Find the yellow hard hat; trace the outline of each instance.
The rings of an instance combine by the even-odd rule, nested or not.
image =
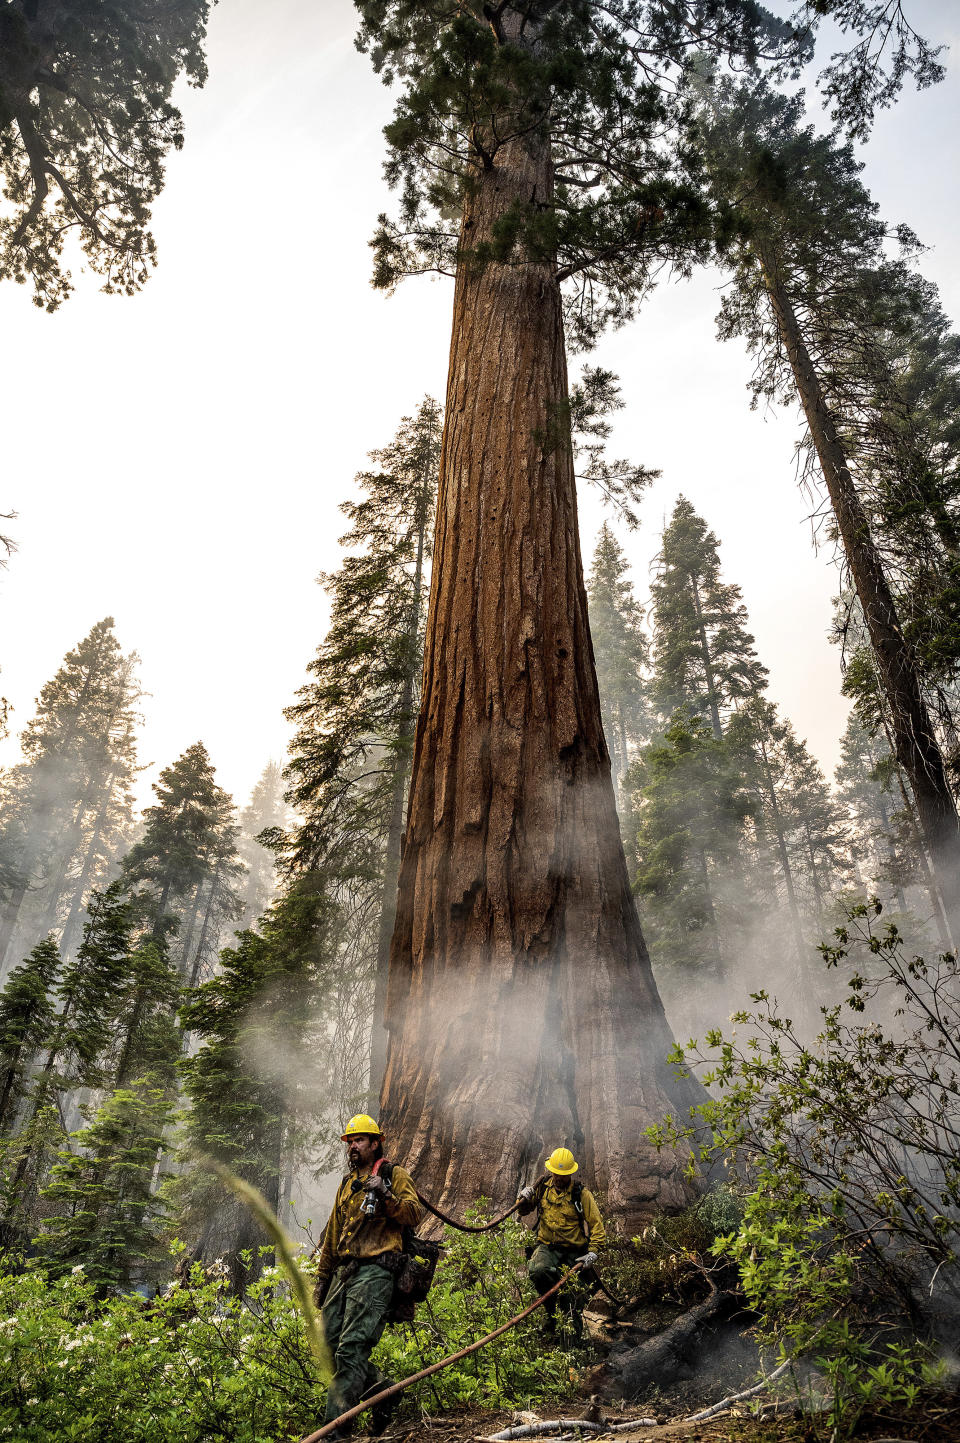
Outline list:
[[[346,1141],[353,1136],[366,1135],[378,1137],[382,1135],[377,1122],[370,1116],[366,1114],[357,1114],[352,1117],[347,1124],[344,1132],[341,1136],[341,1140]]]
[[[571,1151],[563,1147],[558,1147],[546,1161],[545,1165],[548,1171],[556,1175],[571,1175],[578,1170],[578,1165]]]

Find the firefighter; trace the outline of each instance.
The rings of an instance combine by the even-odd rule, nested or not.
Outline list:
[[[595,1198],[574,1176],[578,1170],[578,1164],[569,1148],[559,1147],[552,1152],[545,1165],[549,1176],[521,1190],[519,1197],[521,1216],[537,1210],[536,1243],[528,1262],[528,1275],[539,1296],[559,1281],[576,1261],[582,1264],[581,1273],[559,1294],[554,1294],[544,1305],[544,1327],[549,1336],[556,1333],[558,1303],[566,1317],[566,1321],[576,1339],[583,1338],[582,1310],[589,1296],[589,1288],[581,1281],[597,1259],[598,1250],[605,1243],[605,1230]]]
[[[327,1398],[325,1422],[329,1422],[358,1403],[364,1395],[379,1390],[380,1378],[369,1357],[382,1333],[390,1312],[396,1271],[400,1265],[403,1227],[416,1227],[423,1213],[409,1174],[400,1166],[383,1165],[386,1176],[379,1175],[383,1159],[382,1133],[375,1119],[362,1113],[351,1118],[343,1134],[349,1168],[339,1188],[322,1240],[315,1293],[335,1367]],[[392,1400],[372,1412],[372,1434],[379,1435],[386,1427],[395,1404]],[[341,1427],[329,1437],[346,1438],[353,1429]]]

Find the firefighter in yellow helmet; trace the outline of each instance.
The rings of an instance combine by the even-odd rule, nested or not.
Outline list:
[[[537,1212],[535,1243],[528,1265],[528,1275],[539,1296],[552,1287],[577,1260],[583,1264],[582,1270],[561,1293],[555,1295],[544,1304],[545,1328],[548,1333],[556,1332],[558,1305],[577,1341],[582,1338],[582,1310],[590,1292],[581,1280],[596,1261],[598,1252],[605,1242],[605,1230],[594,1195],[576,1177],[578,1164],[569,1148],[557,1147],[546,1160],[547,1176],[520,1191],[520,1215]]]
[[[323,1329],[334,1360],[334,1374],[328,1394],[324,1421],[329,1422],[358,1403],[364,1394],[379,1391],[380,1377],[369,1358],[388,1320],[402,1247],[402,1229],[418,1225],[423,1211],[407,1170],[384,1160],[381,1129],[373,1118],[362,1113],[351,1118],[342,1135],[347,1150],[348,1170],[340,1185],[322,1238],[315,1297],[322,1310]],[[395,1403],[373,1410],[371,1432],[383,1433]],[[330,1437],[346,1438],[351,1430],[342,1426]]]

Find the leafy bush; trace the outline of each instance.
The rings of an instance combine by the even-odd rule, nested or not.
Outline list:
[[[230,1438],[238,1443],[262,1443],[304,1435],[322,1414],[326,1393],[305,1341],[301,1322],[272,1268],[241,1299],[229,1293],[220,1269],[196,1270],[187,1284],[174,1284],[152,1301],[130,1294],[99,1302],[94,1285],[79,1267],[54,1283],[39,1268],[0,1275],[0,1435],[32,1443],[68,1438],[74,1443],[183,1443]]]
[[[843,1004],[823,1009],[823,1028],[813,1045],[803,1042],[766,992],[752,995],[756,1010],[737,1012],[731,1020],[746,1033],[707,1033],[708,1054],[694,1043],[674,1053],[676,1064],[707,1064],[703,1079],[715,1092],[684,1125],[672,1119],[651,1134],[659,1144],[693,1139],[703,1163],[724,1162],[742,1190],[743,1221],[713,1244],[714,1256],[734,1259],[747,1301],[760,1318],[759,1341],[776,1346],[781,1359],[812,1359],[828,1382],[826,1417],[833,1437],[849,1432],[865,1405],[910,1402],[930,1370],[931,1350],[916,1335],[935,1333],[939,1299],[958,1303],[957,1247],[960,1240],[960,970],[955,954],[944,955],[934,964],[906,958],[896,926],[874,931],[880,903],[855,906],[833,945],[821,949],[830,968],[862,953],[867,964],[849,978],[847,1003],[858,1021],[846,1020]],[[862,1018],[869,1003],[880,1021]]]
[[[500,1326],[532,1302],[535,1295],[526,1277],[524,1249],[531,1233],[512,1219],[493,1234],[473,1235],[446,1231],[445,1248],[428,1301],[417,1309],[417,1321],[410,1327],[388,1329],[373,1358],[395,1380],[413,1373],[466,1346]],[[577,1356],[545,1340],[540,1331],[539,1311],[492,1344],[420,1385],[419,1399],[428,1411],[444,1410],[467,1404],[493,1408],[530,1406],[541,1400],[556,1400],[572,1392],[570,1372]],[[471,1218],[483,1217],[482,1207],[471,1211]]]
[[[56,1281],[36,1266],[0,1274],[0,1437],[16,1437],[19,1443],[157,1443],[208,1443],[279,1443],[283,1438],[297,1439],[319,1425],[327,1391],[306,1341],[302,1322],[278,1270],[270,1267],[239,1296],[230,1290],[225,1264],[205,1270],[198,1266],[151,1301],[132,1293],[103,1299],[80,1266]],[[451,1236],[428,1303],[419,1309],[417,1323],[388,1329],[373,1356],[395,1381],[471,1343],[521,1310],[534,1297],[524,1277],[524,1230],[514,1223],[493,1236]],[[432,1412],[468,1403],[496,1408],[561,1397],[570,1391],[571,1355],[540,1339],[535,1316],[492,1345],[421,1385],[406,1404]]]

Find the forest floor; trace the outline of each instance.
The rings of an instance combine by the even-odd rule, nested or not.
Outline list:
[[[603,1443],[727,1443],[830,1443],[831,1430],[823,1417],[800,1414],[787,1386],[772,1394],[759,1416],[747,1400],[712,1418],[693,1423],[689,1417],[756,1383],[758,1359],[755,1347],[730,1329],[715,1336],[703,1350],[689,1373],[660,1388],[649,1388],[636,1402],[596,1404],[590,1389],[601,1381],[602,1361],[570,1375],[581,1396],[539,1403],[536,1412],[468,1409],[408,1420],[399,1416],[383,1439],[400,1443],[478,1443],[505,1429],[551,1419],[588,1418],[620,1425],[633,1418],[656,1419],[656,1424],[579,1435]],[[960,1443],[960,1395],[931,1397],[914,1410],[886,1411],[862,1414],[851,1437],[864,1443]],[[544,1440],[575,1437],[574,1431],[555,1429]],[[587,1315],[588,1330],[596,1339],[600,1320]],[[529,1441],[543,1443],[544,1435]]]
[[[621,1431],[594,1432],[584,1436],[601,1443],[661,1443],[763,1443],[827,1443],[831,1429],[801,1417],[756,1418],[744,1412],[733,1412],[694,1424],[681,1418],[668,1419],[659,1425]],[[853,1437],[861,1443],[957,1443],[960,1438],[960,1409],[920,1409],[897,1416],[881,1415],[861,1417]],[[513,1424],[518,1415],[474,1412],[396,1424],[382,1439],[386,1443],[479,1443]],[[572,1439],[575,1435],[569,1429],[562,1435],[555,1431],[550,1437]],[[570,1416],[569,1405],[562,1416]],[[551,1443],[548,1437],[538,1443]]]

